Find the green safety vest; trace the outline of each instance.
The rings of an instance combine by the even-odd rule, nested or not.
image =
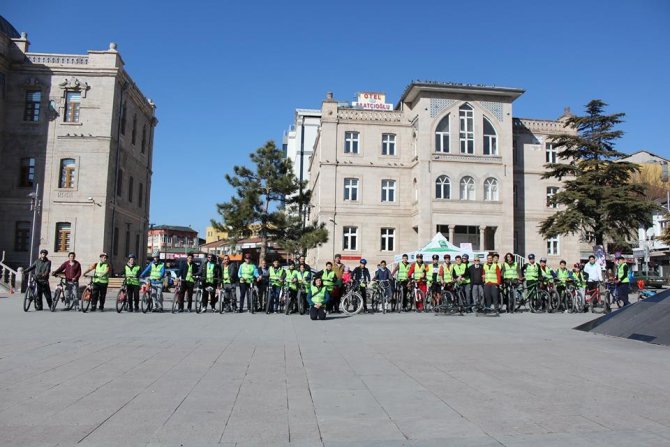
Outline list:
[[[617,274],[618,279],[623,283],[629,283],[629,276],[624,274],[624,269],[626,264],[623,262],[619,264]]]
[[[222,265],[223,283],[224,284],[231,284],[231,280],[229,270],[231,266],[230,265]]]
[[[241,276],[243,280],[248,283],[252,281],[254,276],[253,274],[256,269],[255,265],[246,262],[241,265]]]
[[[156,281],[161,280],[161,271],[163,267],[163,264],[152,264],[151,266],[150,279]]]
[[[125,264],[125,276],[127,285],[139,285],[140,283],[139,277],[140,267],[139,265],[130,266]]]
[[[487,283],[498,284],[497,269],[497,265],[495,264],[490,264],[490,266],[487,262],[483,267],[484,271],[484,279],[485,283]]]
[[[454,271],[454,275],[458,277],[459,276],[464,276],[467,267],[465,263],[460,263],[462,264],[455,264],[453,267]],[[471,279],[467,278],[463,278],[465,279],[461,282],[464,284],[469,284]]]
[[[540,267],[540,272],[541,272],[544,279],[553,280],[552,269],[547,266],[543,272]]]
[[[206,282],[212,284],[210,283],[214,283],[215,279],[214,274],[215,264],[213,263],[208,262],[206,268]]]
[[[187,271],[185,281],[188,282],[192,283],[194,282],[193,273],[193,265],[192,263],[187,265]]]
[[[270,278],[271,285],[276,286],[277,286],[281,285],[282,281],[282,277],[283,269],[280,267],[276,269],[275,270],[274,266],[270,266],[269,270]]]
[[[312,296],[311,297],[312,303],[317,304],[323,304],[325,301],[325,295],[327,291],[327,287],[323,286],[321,288],[314,286],[311,287],[311,292]]]
[[[420,280],[424,278],[427,270],[426,264],[421,263],[423,264],[419,265],[418,263],[415,263],[414,266],[413,278],[416,280]]]
[[[286,275],[286,279],[289,283],[289,288],[292,290],[297,290],[298,288],[298,284],[297,282],[300,278],[298,274],[299,272],[295,270],[290,270],[290,268]],[[296,279],[296,282],[292,282],[293,279]]]
[[[402,262],[398,265],[397,280],[400,281],[405,281],[407,280],[409,275],[408,274],[410,268],[410,264],[408,263],[406,264]]]
[[[442,265],[442,278],[443,282],[448,283],[452,282],[453,280],[453,265],[446,263]]]
[[[584,287],[585,283],[585,280],[582,272],[581,271],[577,274],[576,275],[573,271],[573,275],[575,286],[579,288]]]
[[[435,275],[437,281],[438,280],[440,279],[436,276],[439,274],[439,263],[436,267],[432,263],[428,265],[427,272],[427,279],[429,284],[433,284],[433,275]]]
[[[504,264],[505,269],[503,275],[504,279],[509,280],[518,279],[517,264],[515,261],[513,264],[505,263]]]
[[[96,265],[94,283],[103,284],[108,284],[109,266],[107,263],[97,263]]]
[[[559,268],[556,273],[557,273],[557,278],[559,282],[563,283],[567,282],[567,281],[569,277],[569,272],[568,268],[564,269]]]
[[[308,281],[310,273],[310,272],[306,271],[302,272],[298,271],[296,271],[296,278],[297,276],[299,282],[303,282],[303,287],[307,290],[309,289],[309,285]]]
[[[332,269],[331,271],[324,270],[322,274],[322,281],[324,286],[329,293],[333,290],[334,284],[335,273]]]
[[[527,265],[526,263],[525,276],[526,280],[533,281],[537,280],[539,276],[539,265],[536,263],[528,263]]]

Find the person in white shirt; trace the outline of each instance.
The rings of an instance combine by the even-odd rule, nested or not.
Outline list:
[[[595,262],[595,255],[590,255],[588,263],[583,266],[583,272],[586,277],[587,285],[587,290],[591,290],[595,288],[599,282],[603,282],[603,278],[601,266]]]

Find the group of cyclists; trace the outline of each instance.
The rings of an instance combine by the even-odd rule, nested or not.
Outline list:
[[[460,313],[469,312],[499,314],[503,306],[508,314],[519,310],[520,302],[531,297],[530,310],[568,310],[566,303],[552,302],[551,295],[542,291],[551,288],[558,297],[568,289],[586,299],[572,303],[572,310],[581,311],[589,308],[590,290],[596,290],[605,282],[615,285],[617,298],[624,305],[628,305],[629,269],[623,257],[617,257],[615,270],[609,279],[592,254],[586,264],[574,263],[571,268],[562,260],[557,269],[551,269],[543,256],[537,263],[532,253],[522,265],[510,252],[500,261],[498,253],[489,253],[484,260],[474,256],[471,262],[469,255],[444,255],[442,260],[434,253],[430,263],[425,263],[420,253],[412,263],[406,253],[392,271],[383,260],[372,274],[364,258],[353,270],[343,264],[339,254],[320,271],[313,271],[302,256],[282,268],[276,259],[270,265],[263,259],[257,267],[248,253],[238,266],[226,256],[207,255],[206,260],[196,263],[192,254],[179,266],[173,312],[192,312],[195,301],[197,313],[220,311],[241,312],[255,312],[277,313],[282,309],[303,313],[309,311],[311,319],[325,319],[327,313],[346,312],[351,302],[350,296],[358,297],[361,311],[374,312],[379,310],[424,312],[457,309]],[[68,260],[52,272],[47,250],[42,250],[39,257],[25,272],[34,272],[36,290],[35,309],[42,310],[42,295],[49,306],[53,304],[48,280],[50,274],[62,277],[67,290],[79,298],[79,279],[92,272],[90,290],[91,312],[104,311],[111,270],[106,253],[102,253],[98,262],[92,264],[84,272],[74,252],[69,253]],[[166,265],[156,252],[144,268],[138,265],[136,255],[129,255],[123,273],[126,311],[140,312],[140,293],[143,282],[152,295],[151,311],[163,312],[163,290],[166,274]]]

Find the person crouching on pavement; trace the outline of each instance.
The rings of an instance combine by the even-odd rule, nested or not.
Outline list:
[[[308,295],[308,302],[310,306],[310,310],[309,312],[311,320],[326,320],[326,305],[330,297],[327,288],[323,284],[321,277],[318,275],[315,279]]]

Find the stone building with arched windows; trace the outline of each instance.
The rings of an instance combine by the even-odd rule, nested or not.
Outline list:
[[[561,186],[555,181],[542,179],[545,163],[556,160],[556,151],[548,135],[573,131],[564,127],[562,121],[569,113],[568,109],[559,120],[513,118],[512,104],[525,90],[515,88],[434,82],[413,82],[405,90],[395,107],[369,109],[333,99],[331,94],[322,102],[320,128],[309,161],[309,187],[312,193],[310,217],[326,224],[331,234],[328,243],[309,252],[308,257],[312,265],[321,265],[338,253],[351,262],[363,257],[375,263],[383,259],[390,261],[393,254],[415,250],[429,242],[436,232],[440,232],[455,245],[470,243],[473,249],[547,256],[551,265],[557,265],[561,258],[575,263],[580,257],[580,245],[577,237],[561,237],[547,241],[537,232],[540,221],[556,211],[549,199]]]

